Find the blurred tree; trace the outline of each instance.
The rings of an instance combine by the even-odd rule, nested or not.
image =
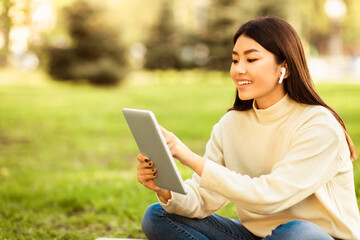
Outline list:
[[[293,20],[295,15],[296,21],[295,26],[304,41],[312,47],[315,48],[320,55],[325,55],[328,51],[328,41],[332,31],[331,24],[331,20],[327,15],[324,7],[326,0],[320,0],[316,1],[310,0],[303,0],[301,1],[291,0],[292,4],[288,5],[288,10],[290,14],[286,15],[288,19]],[[345,48],[350,50],[348,51],[353,54],[357,51],[357,54],[360,54],[360,0],[344,0],[347,6],[347,13],[344,19],[343,39]]]
[[[251,4],[244,0],[212,0],[202,5],[202,16],[206,16],[206,19],[199,19],[206,22],[206,26],[194,32],[188,31],[181,33],[180,29],[185,29],[174,24],[170,6],[171,1],[164,1],[162,13],[158,23],[155,27],[150,40],[147,44],[148,50],[147,62],[146,67],[151,68],[185,68],[204,67],[219,70],[228,70],[230,66],[233,43],[232,37],[239,26],[246,21],[259,16],[270,15],[276,15],[282,17],[286,16],[287,0],[256,1]],[[174,6],[182,6],[178,4]]]
[[[75,2],[72,6],[65,8],[65,17],[67,20],[67,27],[73,43],[72,47],[64,49],[60,48],[49,47],[49,73],[56,78],[63,80],[71,80],[86,79],[91,83],[97,85],[115,85],[122,79],[125,73],[125,68],[124,49],[120,46],[116,30],[103,20],[99,6],[92,5],[84,1]]]
[[[0,4],[0,35],[1,33],[0,39],[2,36],[3,40],[2,48],[0,48],[0,66],[4,66],[7,65],[7,61],[9,52],[9,35],[12,23],[10,18],[9,15],[9,11],[14,3],[10,0],[3,0]]]
[[[314,46],[320,53],[325,53],[327,50],[327,38],[330,32],[330,28],[328,18],[326,14],[324,9],[324,5],[326,0],[320,0],[316,1],[310,0],[305,0],[301,1],[296,1],[292,6],[293,8],[292,13],[296,12],[301,16],[300,21],[300,29],[297,29],[303,40],[305,40],[307,44]]]
[[[171,1],[163,0],[157,24],[154,26],[151,34],[145,45],[147,49],[145,67],[151,69],[165,69],[174,68],[178,69],[182,68],[182,65],[179,56],[181,49],[181,41],[174,24],[173,18],[173,14],[171,6]]]
[[[347,14],[345,18],[344,25],[344,44],[348,53],[352,55],[360,55],[360,1],[358,0],[346,0],[345,2],[347,5]]]
[[[233,46],[233,37],[236,31],[240,26],[240,25],[249,20],[258,17],[271,15],[285,18],[288,5],[287,4],[287,0],[252,1],[250,5],[247,0],[213,0],[209,10],[210,16],[208,23],[208,27],[209,31],[206,43],[207,43],[210,49],[210,57],[207,66],[213,69],[228,70],[230,66],[231,58],[231,53]]]
[[[231,60],[231,54],[233,46],[233,41],[232,37],[236,29],[237,22],[236,18],[237,12],[237,4],[235,0],[213,0],[209,7],[208,32],[204,39],[205,43],[209,48],[209,59],[205,66],[212,69],[223,70],[228,70],[230,66]]]
[[[178,69],[185,68],[192,68],[202,66],[214,69],[221,69],[228,68],[230,63],[230,57],[232,47],[231,38],[233,31],[234,20],[233,15],[229,16],[228,13],[234,5],[236,1],[232,0],[214,0],[212,6],[204,10],[210,12],[208,21],[208,25],[205,30],[197,32],[181,32],[181,27],[174,24],[173,9],[173,1],[162,0],[162,6],[158,23],[154,27],[151,35],[149,39],[146,43],[147,51],[145,68],[154,69],[158,68],[163,69],[174,68]],[[226,33],[231,32],[231,34]]]
[[[287,0],[268,0],[266,1],[259,1],[257,6],[255,6],[256,17],[257,16],[269,16],[267,15],[277,16],[281,18],[285,18],[287,17],[288,5],[289,1]]]
[[[298,32],[302,39],[308,54],[312,48],[314,53],[325,54],[327,50],[327,42],[331,31],[329,19],[324,10],[324,4],[326,0],[304,0],[300,1],[294,0],[275,0],[259,1],[233,0],[153,0],[151,14],[158,19],[152,28],[148,28],[154,20],[148,20],[145,26],[132,30],[140,32],[143,36],[148,34],[145,29],[151,29],[149,36],[145,42],[147,48],[146,63],[145,67],[151,69],[184,68],[205,67],[228,71],[230,64],[232,44],[232,36],[241,24],[251,19],[269,15],[278,16],[290,22]],[[345,19],[344,32],[344,42],[350,45],[359,46],[360,22],[360,0],[344,0],[348,6],[348,13]],[[125,0],[121,3],[129,1],[136,5],[135,9],[145,4],[142,0]],[[160,11],[153,11],[160,8]]]

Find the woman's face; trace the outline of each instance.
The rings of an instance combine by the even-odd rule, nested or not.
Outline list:
[[[230,68],[230,74],[238,90],[238,95],[241,100],[248,100],[255,99],[258,108],[263,109],[270,107],[281,99],[285,94],[283,84],[279,84],[278,81],[281,75],[281,65],[276,62],[275,55],[264,48],[254,40],[242,34],[237,40],[233,49],[231,70]]]

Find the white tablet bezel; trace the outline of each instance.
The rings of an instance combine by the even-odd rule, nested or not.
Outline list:
[[[147,156],[150,160],[154,162],[154,166],[157,170],[157,177],[154,179],[158,187],[182,194],[187,194],[187,192],[180,174],[162,133],[159,125],[152,111],[137,109],[123,108],[123,114],[134,138],[141,153]]]

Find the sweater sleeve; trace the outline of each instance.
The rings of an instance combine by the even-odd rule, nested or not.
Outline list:
[[[193,218],[205,218],[226,205],[230,202],[226,197],[219,193],[206,188],[200,187],[200,177],[195,173],[192,178],[185,181],[185,187],[187,188],[188,194],[186,195],[179,194],[171,191],[172,197],[165,205],[159,198],[160,203],[168,213],[175,213],[179,215],[188,217]],[[223,154],[222,150],[220,146],[216,141],[216,137],[214,135],[215,131],[213,130],[210,139],[207,144],[204,158],[211,159],[214,163],[221,164],[223,163]],[[215,124],[214,129],[218,127]]]
[[[283,159],[273,166],[272,170],[269,174],[252,178],[230,170],[213,161],[207,160],[203,170],[200,186],[215,192],[231,200],[238,206],[250,212],[258,214],[270,214],[278,212],[288,208],[301,201],[316,191],[333,177],[335,176],[341,163],[341,156],[339,156],[339,144],[341,136],[338,129],[327,122],[317,121],[309,121],[301,126],[295,133]]]

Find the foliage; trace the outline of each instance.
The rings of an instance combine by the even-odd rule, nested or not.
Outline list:
[[[346,45],[348,49],[354,48],[351,50],[355,51],[355,49],[359,55],[359,51],[360,39],[359,40],[360,32],[360,25],[359,27],[360,21],[360,1],[354,0],[348,0],[344,2],[348,3],[347,4],[347,12],[348,12],[345,18],[344,25],[344,41],[345,47]]]
[[[164,1],[158,22],[155,25],[152,34],[146,43],[148,51],[145,67],[151,69],[158,68],[163,69],[174,68],[178,69],[189,68],[204,67],[215,70],[228,70],[230,64],[231,52],[233,44],[232,38],[237,28],[245,21],[258,16],[269,15],[274,15],[283,16],[285,11],[284,0],[280,1],[270,1],[248,4],[249,2],[229,0],[213,0],[205,10],[206,12],[206,24],[205,29],[199,29],[198,32],[184,31],[178,26],[175,25],[173,20],[174,16],[171,12],[171,6],[169,1]],[[199,54],[205,53],[205,59],[199,58]]]
[[[188,0],[157,0],[149,1],[141,0],[103,1],[90,0],[76,3],[77,0],[68,0],[64,1],[51,1],[54,6],[58,8],[74,3],[58,19],[57,28],[51,33],[29,38],[28,47],[42,59],[42,46],[44,38],[49,38],[52,43],[53,37],[63,30],[63,25],[67,24],[68,33],[72,39],[73,43],[72,47],[65,49],[45,48],[49,54],[49,71],[52,75],[61,80],[70,80],[88,78],[95,82],[108,83],[116,82],[124,76],[124,42],[129,45],[135,42],[145,41],[147,47],[146,68],[153,69],[163,69],[174,68],[178,69],[204,67],[216,69],[228,70],[232,37],[237,28],[246,21],[260,16],[271,15],[279,16],[289,21],[296,29],[304,41],[306,48],[314,49],[314,53],[325,55],[328,50],[328,40],[332,33],[331,26],[331,21],[324,11],[324,4],[326,0],[315,1],[311,0],[271,0],[263,1],[229,0],[196,1]],[[353,56],[359,56],[360,35],[360,0],[343,0],[347,5],[347,13],[343,22],[343,32],[345,52]],[[39,1],[30,0],[22,1],[1,0],[0,5],[0,30],[4,45],[0,50],[0,65],[5,65],[9,51],[9,35],[12,24],[9,14],[10,5],[16,2],[27,7],[23,9],[25,22],[19,25],[29,27],[28,22],[31,18],[31,5]],[[180,24],[176,15],[184,12],[193,20]],[[206,27],[198,29],[192,27],[200,15]],[[87,52],[100,51],[97,58],[88,59]],[[196,11],[197,5],[206,3],[201,12]],[[122,44],[118,39],[118,29],[121,25]],[[79,36],[73,31],[82,31],[85,35]],[[180,2],[184,3],[182,9],[177,8]],[[141,8],[141,17],[137,17]],[[197,59],[199,52],[202,57]],[[82,17],[76,15],[82,13]],[[155,11],[160,7],[160,11]]]
[[[173,17],[169,3],[169,1],[163,1],[162,7],[160,11],[160,15],[157,23],[153,28],[152,34],[150,35],[148,40],[146,43],[147,50],[146,59],[146,63],[145,67],[149,69],[165,69],[174,68],[178,69],[182,68],[181,61],[179,57],[179,49],[181,48],[180,39],[176,32],[175,27],[173,21]]]
[[[305,46],[315,50],[310,53],[318,53],[322,55],[328,54],[328,41],[332,34],[331,21],[325,12],[324,7],[326,0],[312,1],[314,0],[304,0],[300,1],[292,0],[281,0],[253,1],[251,2],[243,0],[238,1],[230,0],[215,0],[209,1],[209,5],[204,10],[207,24],[206,29],[199,29],[196,31],[187,31],[173,23],[173,16],[169,9],[163,12],[160,19],[155,26],[155,30],[151,36],[151,41],[147,45],[149,53],[148,58],[147,68],[167,68],[172,67],[178,69],[184,68],[205,67],[212,69],[224,70],[228,71],[232,45],[232,37],[239,26],[246,21],[259,17],[272,15],[280,17],[287,20],[294,26],[301,37]],[[343,20],[344,31],[343,32],[345,51],[351,55],[359,54],[359,46],[360,42],[358,37],[360,32],[359,22],[360,1],[356,0],[344,0],[347,5],[347,14]],[[194,56],[199,45],[207,49],[208,55],[204,61],[197,61]],[[163,8],[170,8],[169,1],[166,1]],[[190,56],[186,58],[182,57],[183,53],[187,53]],[[164,34],[157,35],[162,28]]]
[[[137,73],[128,76],[121,88],[102,89],[84,85],[72,86],[49,80],[47,76],[38,73],[14,72],[1,72],[0,78],[13,85],[1,86],[0,93],[0,239],[94,239],[98,237],[115,237],[144,238],[139,224],[145,208],[156,200],[154,194],[139,185],[136,180],[136,155],[138,150],[121,112],[122,107],[150,109],[154,111],[160,124],[172,131],[193,150],[199,154],[203,154],[206,142],[209,138],[212,127],[226,111],[227,107],[231,106],[235,93],[233,84],[226,73],[211,71],[187,71],[181,72],[169,71],[163,72],[157,71]],[[317,84],[320,94],[343,118],[358,149],[360,149],[360,127],[358,123],[360,116],[359,93],[360,85]],[[358,199],[360,200],[360,160],[354,163],[355,181]],[[231,204],[219,213],[235,219],[236,213]],[[193,174],[188,168],[178,165],[183,178],[188,178]],[[13,79],[20,81],[15,84]]]
[[[3,46],[0,50],[0,66],[4,66],[6,65],[8,60],[9,44],[9,35],[12,23],[10,18],[9,15],[9,10],[13,4],[14,3],[10,1],[12,0],[2,0],[0,4],[0,34],[3,33],[4,41]]]
[[[90,4],[85,1],[80,1],[65,9],[65,15],[68,22],[67,27],[73,42],[73,46],[67,49],[48,47],[49,59],[49,73],[56,78],[64,80],[70,80],[87,79],[92,83],[98,85],[113,85],[118,83],[125,73],[125,69],[124,50],[119,44],[118,36],[116,30],[101,18],[101,13],[98,7]]]
[[[231,53],[233,46],[233,37],[237,29],[245,22],[251,19],[262,16],[275,15],[284,18],[286,5],[286,0],[277,1],[273,0],[269,1],[255,1],[250,4],[246,1],[222,0],[213,0],[208,9],[209,16],[208,19],[207,34],[200,40],[209,47],[210,52],[208,61],[206,65],[209,69],[225,70],[229,69]]]
[[[209,8],[208,32],[204,40],[205,44],[209,47],[209,57],[208,61],[206,65],[208,68],[220,70],[228,70],[230,65],[230,61],[231,53],[233,47],[233,43],[232,38],[236,30],[235,25],[235,21],[234,12],[232,9],[236,8],[236,1],[228,0],[216,0],[212,2]]]

